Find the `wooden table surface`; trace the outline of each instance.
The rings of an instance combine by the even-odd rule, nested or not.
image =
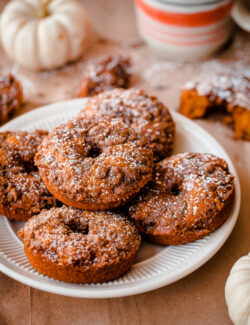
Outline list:
[[[232,324],[228,316],[224,295],[225,282],[231,267],[238,258],[248,253],[250,245],[250,142],[233,140],[233,133],[230,129],[214,119],[196,121],[214,136],[223,146],[231,158],[237,169],[240,178],[242,193],[242,203],[239,219],[229,239],[215,256],[197,271],[173,284],[154,291],[134,296],[112,299],[79,299],[60,296],[40,291],[21,284],[0,273],[0,325],[10,325],[89,324],[134,324],[223,325]],[[107,53],[126,53],[132,56],[133,62],[134,84],[145,89],[152,94],[156,94],[172,111],[178,108],[180,86],[191,77],[201,71],[214,72],[227,69],[249,69],[250,57],[250,38],[247,34],[237,30],[231,43],[222,51],[214,57],[206,61],[190,63],[164,61],[153,55],[137,34],[132,1],[126,0],[85,0],[84,4],[90,12],[97,36],[94,37],[92,46],[80,61],[53,72],[34,73],[25,71],[11,61],[0,51],[0,68],[2,73],[7,73],[11,71],[22,81],[24,89],[26,104],[21,113],[45,104],[74,97],[81,72],[87,63]],[[6,1],[0,1],[0,7],[4,5]]]

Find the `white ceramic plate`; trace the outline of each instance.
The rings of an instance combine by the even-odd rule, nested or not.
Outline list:
[[[235,203],[229,218],[218,230],[202,239],[185,245],[163,247],[144,242],[139,251],[137,262],[128,273],[116,280],[105,283],[88,285],[72,284],[57,281],[39,274],[29,263],[24,253],[22,243],[16,235],[16,231],[22,226],[22,222],[11,222],[5,217],[0,217],[0,270],[7,275],[29,286],[53,293],[75,297],[98,298],[127,296],[152,290],[164,286],[180,279],[197,269],[214,255],[226,241],[236,222],[240,206],[240,187],[238,177],[235,169],[227,154],[214,138],[192,121],[173,111],[173,116],[177,126],[177,136],[175,148],[175,153],[187,151],[208,152],[224,158],[229,164],[231,172],[235,176],[236,196]],[[75,116],[84,106],[86,99],[77,99],[69,101],[57,103],[32,111],[17,118],[3,126],[0,130],[33,130],[38,128],[51,130],[56,126]]]

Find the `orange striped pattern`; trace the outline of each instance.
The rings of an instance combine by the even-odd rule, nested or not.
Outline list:
[[[185,27],[201,27],[209,25],[217,22],[223,19],[228,16],[230,12],[232,7],[233,1],[227,3],[210,10],[192,13],[167,12],[151,6],[142,0],[135,0],[138,7],[148,16],[152,19],[162,23],[174,26]]]
[[[222,30],[221,26],[220,26],[208,31],[192,33],[179,33],[167,30],[165,30],[161,28],[159,28],[155,25],[146,20],[143,16],[142,16],[138,18],[138,20],[140,27],[146,30],[150,30],[156,34],[161,34],[167,36],[181,38],[194,38],[205,37],[213,35],[217,35],[221,34],[223,30]]]
[[[221,34],[211,37],[211,38],[199,41],[179,41],[165,38],[154,33],[152,31],[150,28],[145,28],[145,26],[144,25],[145,34],[156,40],[160,41],[162,43],[175,45],[180,46],[194,46],[208,44],[213,43],[218,41],[218,42],[223,38]]]

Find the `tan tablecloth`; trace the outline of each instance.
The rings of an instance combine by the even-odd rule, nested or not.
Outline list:
[[[230,269],[237,259],[248,252],[250,247],[250,142],[233,140],[233,133],[229,128],[214,120],[196,121],[212,134],[225,148],[237,168],[241,182],[242,196],[242,204],[239,219],[234,230],[227,242],[215,256],[200,269],[183,279],[173,284],[152,292],[130,297],[115,299],[78,299],[59,296],[42,292],[19,283],[0,273],[0,325],[7,325],[39,325],[58,324],[62,325],[71,324],[135,324],[208,325],[231,324],[227,312],[224,296],[224,285]],[[1,73],[7,73],[11,71],[22,81],[25,93],[26,103],[22,113],[26,111],[44,104],[74,97],[79,78],[86,63],[106,53],[129,53],[133,60],[134,83],[153,94],[155,94],[173,110],[177,110],[179,98],[179,89],[181,84],[200,71],[217,71],[221,69],[243,69],[250,61],[250,36],[237,30],[231,44],[215,57],[206,62],[188,64],[164,61],[154,56],[140,39],[136,31],[132,0],[125,0],[82,1],[90,12],[96,30],[99,34],[92,46],[80,61],[57,71],[37,74],[25,71],[6,58],[4,54],[0,52]],[[2,7],[6,1],[1,1]]]

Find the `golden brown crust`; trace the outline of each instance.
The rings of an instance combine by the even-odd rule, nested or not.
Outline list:
[[[81,97],[92,96],[99,93],[109,89],[118,88],[128,88],[130,81],[130,75],[128,71],[131,64],[129,58],[124,56],[118,55],[108,56],[95,63],[90,65],[84,72],[78,90],[77,97]]]
[[[140,237],[134,225],[125,218],[115,213],[98,211],[90,212],[64,206],[46,211],[35,217],[30,219],[18,233],[18,236],[23,240],[26,255],[33,267],[41,273],[61,281],[77,283],[94,283],[108,281],[118,277],[124,273],[131,267],[135,260],[140,243]]]
[[[126,203],[151,179],[153,163],[153,153],[147,146],[146,139],[138,135],[118,119],[92,118],[87,119],[77,118],[62,125],[54,129],[47,139],[45,139],[39,149],[35,159],[45,185],[54,196],[64,203],[79,208],[91,210],[104,210],[116,207]]]
[[[156,165],[153,174],[153,179],[141,192],[129,208],[129,214],[138,229],[148,237],[152,242],[164,245],[174,245],[187,243],[203,237],[218,228],[228,216],[234,197],[234,187],[233,178],[228,169],[227,163],[223,160],[211,154],[186,153],[176,155],[162,161]]]
[[[132,88],[128,90],[118,89],[104,92],[90,99],[85,109],[80,112],[79,116],[83,117],[94,115],[114,117],[121,118],[127,125],[133,128],[136,132],[145,136],[150,146],[154,153],[154,160],[158,161],[170,155],[173,149],[175,134],[175,124],[169,111],[163,103],[159,102],[157,98],[152,96],[149,96],[141,89]]]
[[[231,117],[235,132],[235,137],[238,139],[250,140],[250,102],[249,98],[250,88],[250,79],[246,76],[230,76],[226,75],[209,77],[201,75],[197,80],[188,82],[184,87],[181,94],[180,111],[181,113],[190,118],[199,118],[203,117],[212,109],[219,109],[227,112]]]
[[[0,79],[0,123],[6,122],[8,119],[19,111],[23,102],[23,94],[21,84],[11,75],[7,76],[1,76]]]
[[[41,177],[34,164],[34,157],[37,151],[37,147],[41,144],[42,140],[46,137],[47,132],[38,130],[33,132],[16,131],[18,132],[11,131],[1,132],[0,135],[0,214],[7,216],[10,219],[26,221],[32,216],[41,212],[41,210],[56,206],[58,202],[56,200],[48,191],[42,181]]]

